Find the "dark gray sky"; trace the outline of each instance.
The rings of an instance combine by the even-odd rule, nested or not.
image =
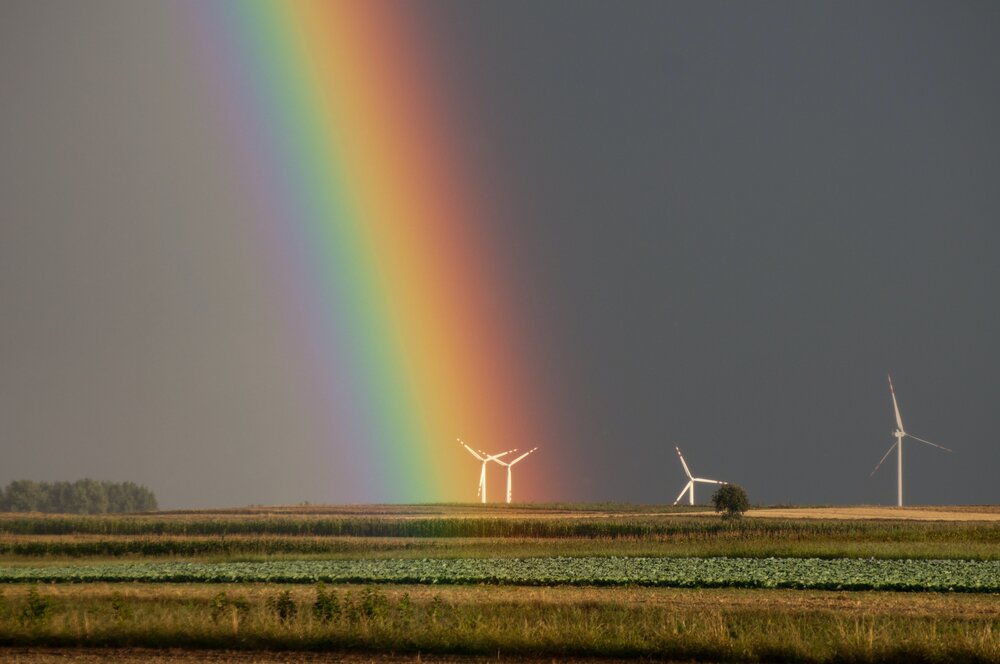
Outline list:
[[[572,454],[577,481],[558,500],[672,501],[685,482],[672,447],[679,443],[696,473],[741,482],[759,503],[893,503],[894,467],[867,476],[892,441],[893,420],[885,373],[892,372],[908,430],[956,449],[951,455],[914,443],[906,447],[906,500],[913,503],[1000,503],[997,408],[1000,397],[1000,259],[1000,6],[994,3],[610,2],[425,2],[419,17],[469,129],[462,154],[494,177],[492,189],[512,214],[500,236],[520,281],[513,289],[556,389],[550,398],[566,428],[544,462],[555,468]],[[3,1],[0,13],[0,484],[15,479],[130,479],[149,485],[168,507],[351,499],[321,488],[321,435],[305,410],[301,381],[282,341],[278,286],[259,268],[264,259],[239,226],[248,211],[203,91],[205,79],[188,27],[168,3]]]

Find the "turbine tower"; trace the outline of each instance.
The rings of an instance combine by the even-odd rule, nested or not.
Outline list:
[[[538,449],[538,447],[536,447],[509,462],[505,462],[497,460],[498,463],[507,467],[507,487],[506,502],[511,504],[512,492],[512,476],[511,467]]]
[[[477,496],[481,498],[481,503],[486,503],[486,466],[488,462],[493,461],[500,463],[497,459],[517,450],[516,448],[493,455],[488,455],[481,451],[477,451],[468,446],[464,441],[458,438],[458,442],[464,447],[477,459],[482,462],[482,466],[478,488],[477,492]]]
[[[702,478],[697,478],[692,475],[683,457],[679,448],[675,446],[680,461],[689,480],[672,505],[676,505],[681,500],[685,493],[689,493],[689,504],[694,506],[694,486],[696,482],[715,484],[727,484],[727,482],[720,481]]]
[[[893,450],[897,449],[898,454],[897,463],[897,506],[903,507],[903,476],[902,447],[903,439],[907,437],[929,445],[950,452],[954,450],[912,435],[905,431],[902,421],[896,397],[890,375],[888,380],[893,403],[897,427],[893,434],[897,441],[889,448],[870,475],[873,476]]]

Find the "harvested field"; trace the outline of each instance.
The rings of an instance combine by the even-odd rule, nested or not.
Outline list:
[[[1000,522],[1000,510],[995,507],[965,507],[961,508],[939,507],[932,508],[916,507],[894,507],[853,506],[847,507],[777,508],[751,510],[746,513],[746,517],[782,519],[816,519],[861,520],[873,519],[888,520],[944,521],[963,522],[975,521]]]

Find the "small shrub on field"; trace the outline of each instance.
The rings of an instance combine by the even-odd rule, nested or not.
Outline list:
[[[286,623],[295,618],[298,612],[298,607],[291,595],[291,590],[285,590],[268,600],[268,605],[271,610],[278,618],[282,623]]]
[[[241,617],[245,617],[250,612],[250,604],[246,599],[240,596],[229,599],[229,604]]]
[[[390,605],[388,599],[376,587],[368,586],[362,591],[361,598],[361,610],[364,616],[370,620],[384,620],[388,617]]]
[[[409,593],[404,593],[399,601],[397,609],[402,625],[405,628],[411,624],[413,616],[413,605]]]
[[[210,602],[211,614],[213,622],[218,622],[222,619],[235,613],[238,618],[246,617],[250,610],[250,606],[247,600],[242,597],[230,597],[224,592],[218,592]]]
[[[214,596],[210,602],[211,614],[213,622],[219,622],[228,606],[228,599],[225,592],[219,592]]]
[[[362,615],[361,608],[358,602],[356,602],[351,591],[348,591],[345,595],[343,605],[343,614],[349,624],[355,625],[360,622],[361,616]]]
[[[712,502],[716,512],[723,512],[723,517],[730,519],[739,519],[749,507],[749,503],[746,492],[741,486],[734,484],[724,484],[719,487],[712,496]]]
[[[327,592],[324,582],[319,582],[316,587],[316,597],[312,609],[314,618],[323,623],[328,623],[340,617],[341,613],[341,608],[338,593],[334,588]]]
[[[25,605],[22,608],[20,614],[20,621],[22,625],[29,626],[36,626],[41,625],[47,622],[51,616],[54,606],[52,600],[40,595],[38,590],[37,583],[29,589]]]
[[[122,623],[130,620],[134,617],[134,612],[131,606],[125,602],[123,595],[116,590],[111,597],[111,608],[115,623]]]
[[[439,594],[435,594],[432,599],[428,612],[429,617],[432,623],[436,624],[440,618],[443,606],[443,602],[441,597]]]

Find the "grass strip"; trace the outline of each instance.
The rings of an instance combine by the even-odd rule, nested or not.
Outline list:
[[[753,662],[994,662],[1000,660],[1000,617],[993,599],[950,600],[948,596],[929,596],[923,611],[898,610],[915,604],[888,593],[847,594],[813,594],[803,603],[800,593],[788,595],[782,591],[678,591],[659,589],[564,589],[539,595],[528,592],[362,586],[290,589],[268,585],[234,586],[171,586],[91,592],[86,584],[56,593],[47,588],[17,587],[0,596],[0,646],[124,647],[460,654],[496,657],[604,657]]]
[[[423,558],[542,557],[546,556],[721,557],[884,558],[1000,560],[1000,545],[981,541],[885,541],[878,539],[859,540],[840,537],[802,536],[791,538],[770,538],[749,534],[734,536],[723,533],[715,536],[669,536],[645,538],[396,538],[237,535],[223,536],[188,535],[134,536],[89,535],[41,536],[13,535],[0,536],[0,559],[11,561],[28,561],[36,559],[134,558],[224,560],[245,561],[290,558]]]

